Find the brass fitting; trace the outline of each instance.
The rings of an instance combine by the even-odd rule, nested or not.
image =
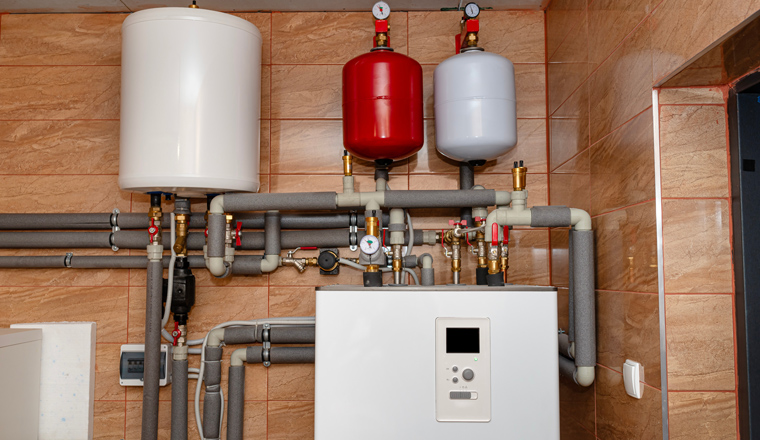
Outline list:
[[[192,5],[191,3],[188,7],[190,8],[199,9],[199,7],[196,3],[196,0],[193,0]]]
[[[375,37],[376,45],[378,47],[388,47],[388,37],[387,32],[380,32],[382,33],[377,33]],[[390,30],[390,27],[388,27],[388,30]]]
[[[156,233],[151,235],[152,239],[151,244],[158,245],[162,244],[162,228],[161,226],[163,214],[160,204],[159,206],[152,206],[149,210],[148,215],[156,229]]]
[[[183,257],[187,255],[187,251],[186,244],[187,246],[188,223],[188,216],[185,214],[175,214],[176,228],[176,238],[175,243],[173,247],[174,252],[179,256]]]
[[[514,162],[514,166],[512,170],[513,180],[513,191],[523,191],[526,187],[526,180],[527,168],[523,166],[523,160],[519,161],[519,167],[517,161]]]
[[[394,244],[392,247],[392,272],[401,272],[403,269],[402,245],[398,244]]]
[[[464,39],[464,43],[466,47],[477,47],[478,43],[478,36],[476,32],[468,32],[465,37]]]
[[[291,266],[296,267],[300,274],[304,271],[306,267],[311,266],[317,266],[317,258],[313,257],[305,258],[296,258],[292,257],[292,252],[290,252],[287,257],[282,257],[281,262],[282,266]]]
[[[352,156],[350,155],[344,150],[344,154],[342,157],[343,160],[344,176],[352,176]]]
[[[378,272],[379,270],[379,266],[375,264],[371,264],[366,266],[366,272]]]
[[[372,235],[378,237],[379,221],[377,217],[367,217],[365,220],[365,230],[367,235]]]
[[[505,281],[509,265],[508,266],[509,256],[508,247],[505,243],[500,246],[500,265],[501,271],[503,271],[505,275]]]
[[[488,268],[488,273],[492,275],[499,273],[500,269],[499,252],[499,245],[490,245],[489,247],[487,264]]]
[[[487,264],[485,238],[485,233],[479,230],[476,233],[477,251],[478,263],[477,267],[482,268],[486,268]],[[476,227],[481,227],[484,222],[476,222]]]

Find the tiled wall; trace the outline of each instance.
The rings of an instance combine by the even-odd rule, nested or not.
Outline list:
[[[733,271],[731,254],[728,155],[725,91],[718,88],[691,88],[687,89],[662,89],[659,94],[660,156],[662,183],[662,202],[668,393],[671,439],[687,439],[707,433],[712,438],[735,438],[737,428],[733,293]]]
[[[0,15],[0,189],[0,213],[55,212],[148,212],[148,198],[119,191],[117,183],[118,164],[120,60],[120,26],[125,14],[10,15]],[[240,15],[258,26],[264,38],[262,86],[261,158],[262,192],[341,190],[341,65],[370,48],[374,25],[368,13],[254,13]],[[138,439],[140,430],[141,389],[124,389],[118,385],[117,363],[120,343],[141,343],[143,334],[145,278],[144,270],[0,270],[0,326],[29,321],[98,321],[95,430],[96,439]],[[545,25],[543,12],[482,12],[480,39],[486,50],[502,54],[516,64],[519,145],[507,155],[477,171],[475,182],[496,189],[511,189],[511,162],[522,159],[529,168],[530,205],[547,205],[548,186]],[[197,270],[197,303],[191,314],[189,337],[197,338],[217,322],[270,316],[309,315],[314,313],[314,286],[336,283],[361,283],[361,273],[344,268],[338,278],[320,277],[314,268],[299,276],[294,268],[283,268],[269,276],[216,280]],[[435,153],[431,79],[435,65],[453,53],[453,35],[458,32],[458,12],[394,12],[391,19],[391,42],[398,52],[410,55],[423,64],[427,142],[420,154],[392,168],[390,184],[394,189],[457,188],[457,165]],[[313,366],[283,365],[268,369],[258,366],[248,366],[246,390],[246,439],[304,439],[313,437]],[[550,284],[549,230],[518,230],[513,233],[509,277],[512,282],[534,284]],[[439,229],[458,214],[458,210],[415,212],[415,228]],[[374,189],[371,166],[358,165],[356,181],[360,190]],[[437,282],[451,280],[439,248],[420,249],[436,256]],[[161,391],[162,438],[168,438],[169,387]],[[65,250],[5,251],[5,255],[61,255]],[[474,282],[474,259],[467,257],[463,282]],[[110,255],[111,249],[74,251],[78,255]],[[191,423],[191,439],[197,434]],[[226,389],[226,367],[222,386]]]
[[[717,98],[710,93],[693,98],[671,89],[663,97],[696,106],[652,108],[652,88],[760,9],[760,1],[740,0],[713,2],[680,0],[554,0],[546,11],[547,31],[548,106],[550,130],[550,202],[591,210],[596,237],[598,362],[596,385],[583,391],[567,383],[562,383],[561,408],[565,439],[662,438],[661,398],[664,385],[669,392],[669,438],[736,438],[733,360],[733,340],[726,166],[725,107],[698,105]],[[655,135],[662,144],[662,197],[664,249],[664,293],[658,287],[657,207],[655,177]],[[552,281],[558,285],[567,284],[567,232],[551,231]],[[625,358],[641,362],[645,368],[643,400],[635,400],[624,393],[621,372]],[[659,296],[665,294],[668,384],[661,383]],[[715,158],[718,177],[698,166]],[[661,133],[654,134],[654,110],[660,110]],[[704,356],[706,348],[718,350]]]

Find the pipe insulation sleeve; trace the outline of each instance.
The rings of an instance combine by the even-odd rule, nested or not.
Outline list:
[[[163,266],[161,261],[149,260],[147,266],[146,310],[145,331],[145,343],[143,397],[141,440],[157,440],[158,432],[159,388],[160,381],[161,337]]]
[[[474,186],[474,166],[467,162],[460,162],[459,167],[459,190],[471,190]],[[472,207],[466,207],[461,209],[460,214],[460,219],[469,227],[474,226],[473,219]]]
[[[567,227],[571,225],[571,213],[570,208],[563,206],[541,206],[530,208],[531,212],[531,216],[530,227]]]
[[[574,259],[569,256],[568,289],[568,313],[569,317],[568,324],[568,333],[569,342],[575,342],[575,337],[574,304],[575,304],[574,299],[575,286],[574,279]],[[573,248],[573,235],[570,229],[568,239],[568,250]]]
[[[208,219],[208,248],[207,252],[209,257],[224,257],[225,253],[225,237],[226,217],[222,214],[209,214]]]
[[[205,351],[204,374],[205,389],[203,419],[203,437],[210,440],[220,438],[221,402],[220,384],[221,380],[221,360],[223,351],[222,347],[212,347],[206,346]]]
[[[265,255],[279,255],[281,251],[281,235],[280,214],[276,211],[269,211],[265,213]]]
[[[558,334],[558,344],[559,354],[570,359],[573,359],[573,353],[572,355],[571,345],[567,334]]]
[[[0,268],[21,268],[25,269],[30,268],[61,268],[66,267],[66,256],[0,256]],[[142,268],[146,267],[147,261],[147,257],[140,257],[139,263],[133,268]],[[74,257],[70,258],[72,262]]]
[[[228,398],[227,431],[227,440],[243,440],[244,404],[245,378],[245,366],[229,366],[229,378],[227,400]]]
[[[111,237],[111,232],[0,232],[0,248],[9,249],[34,249],[57,248],[98,248],[111,247],[110,239]],[[139,247],[143,248],[148,244],[146,239]]]
[[[224,195],[223,206],[226,212],[260,211],[275,210],[332,210],[337,209],[335,192],[315,192],[313,193],[287,193],[253,194],[233,193]]]
[[[385,191],[384,207],[389,208],[457,208],[477,206],[491,206],[496,204],[496,191],[492,190],[405,190],[401,191]]]
[[[188,362],[185,358],[184,360],[173,360],[171,390],[172,388],[171,407],[171,440],[187,440],[188,424],[187,404],[188,400]]]
[[[273,347],[270,351],[270,359],[273,364],[284,364],[307,363],[315,363],[315,347]]]
[[[270,329],[270,335],[269,339],[271,343],[280,344],[313,344],[315,341],[315,326],[275,326]]]
[[[564,356],[560,355],[559,358],[559,369],[560,375],[570,380],[575,381],[575,374],[576,368],[574,362],[570,359],[569,359]]]
[[[575,359],[577,367],[594,367],[596,363],[596,334],[595,315],[594,262],[593,231],[581,231],[571,230],[573,236],[572,243],[571,256],[573,260],[575,339]]]
[[[0,230],[39,230],[62,229],[70,230],[85,229],[111,229],[111,213],[75,213],[65,214],[44,213],[40,214],[4,214],[0,215]],[[141,214],[145,219],[143,227],[147,228],[149,224],[147,215]]]
[[[244,344],[250,344],[260,342],[259,336],[261,332],[256,330],[258,326],[240,326],[238,327],[231,327],[224,329],[224,336],[223,340],[227,345]]]

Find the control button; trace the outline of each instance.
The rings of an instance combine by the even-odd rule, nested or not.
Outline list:
[[[474,372],[470,369],[465,369],[462,374],[462,376],[465,380],[469,381],[473,379],[474,377]]]
[[[471,394],[470,392],[462,391],[450,391],[450,399],[455,400],[470,400],[471,398]]]
[[[452,370],[455,374],[458,370],[458,367],[457,366],[453,366],[452,369]]]
[[[453,383],[458,383],[458,379],[457,377],[453,377],[452,380]]]

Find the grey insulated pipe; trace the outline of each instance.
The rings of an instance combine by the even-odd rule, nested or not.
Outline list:
[[[242,344],[250,344],[264,341],[264,331],[268,332],[268,341],[272,343],[281,344],[312,344],[315,340],[315,327],[303,325],[299,326],[282,326],[276,325],[264,330],[263,326],[243,326],[226,328],[224,331],[224,342],[229,345]]]
[[[172,380],[171,387],[172,391],[171,404],[171,440],[187,440],[188,436],[188,415],[187,411],[188,399],[188,360],[172,360]]]
[[[277,211],[268,211],[265,215],[265,255],[279,255],[281,251],[281,236],[280,213]]]
[[[227,440],[243,440],[244,410],[245,371],[245,365],[234,365],[229,367],[228,400],[227,431]]]
[[[145,349],[143,395],[142,418],[142,440],[151,440],[157,439],[158,433],[159,390],[160,379],[161,337],[163,270],[162,262],[150,260],[147,266],[146,310],[145,333]]]
[[[594,278],[594,256],[593,231],[587,230],[571,230],[573,246],[571,250],[573,263],[573,288],[575,332],[575,362],[577,367],[595,367],[596,361],[595,291]]]
[[[460,162],[459,167],[459,190],[471,190],[474,186],[474,166],[467,162]],[[460,218],[469,228],[474,226],[471,207],[466,207],[461,209]]]
[[[205,391],[203,411],[203,438],[210,440],[219,439],[220,435],[221,407],[221,395],[220,391],[221,375],[221,371],[222,347],[211,347],[207,346],[205,350],[205,362],[204,373]]]
[[[264,362],[264,357],[268,355],[268,360],[273,364],[285,364],[308,363],[314,363],[315,357],[315,347],[273,347],[269,350],[265,350],[260,346],[251,346],[246,349],[246,362],[250,364],[260,363]]]

